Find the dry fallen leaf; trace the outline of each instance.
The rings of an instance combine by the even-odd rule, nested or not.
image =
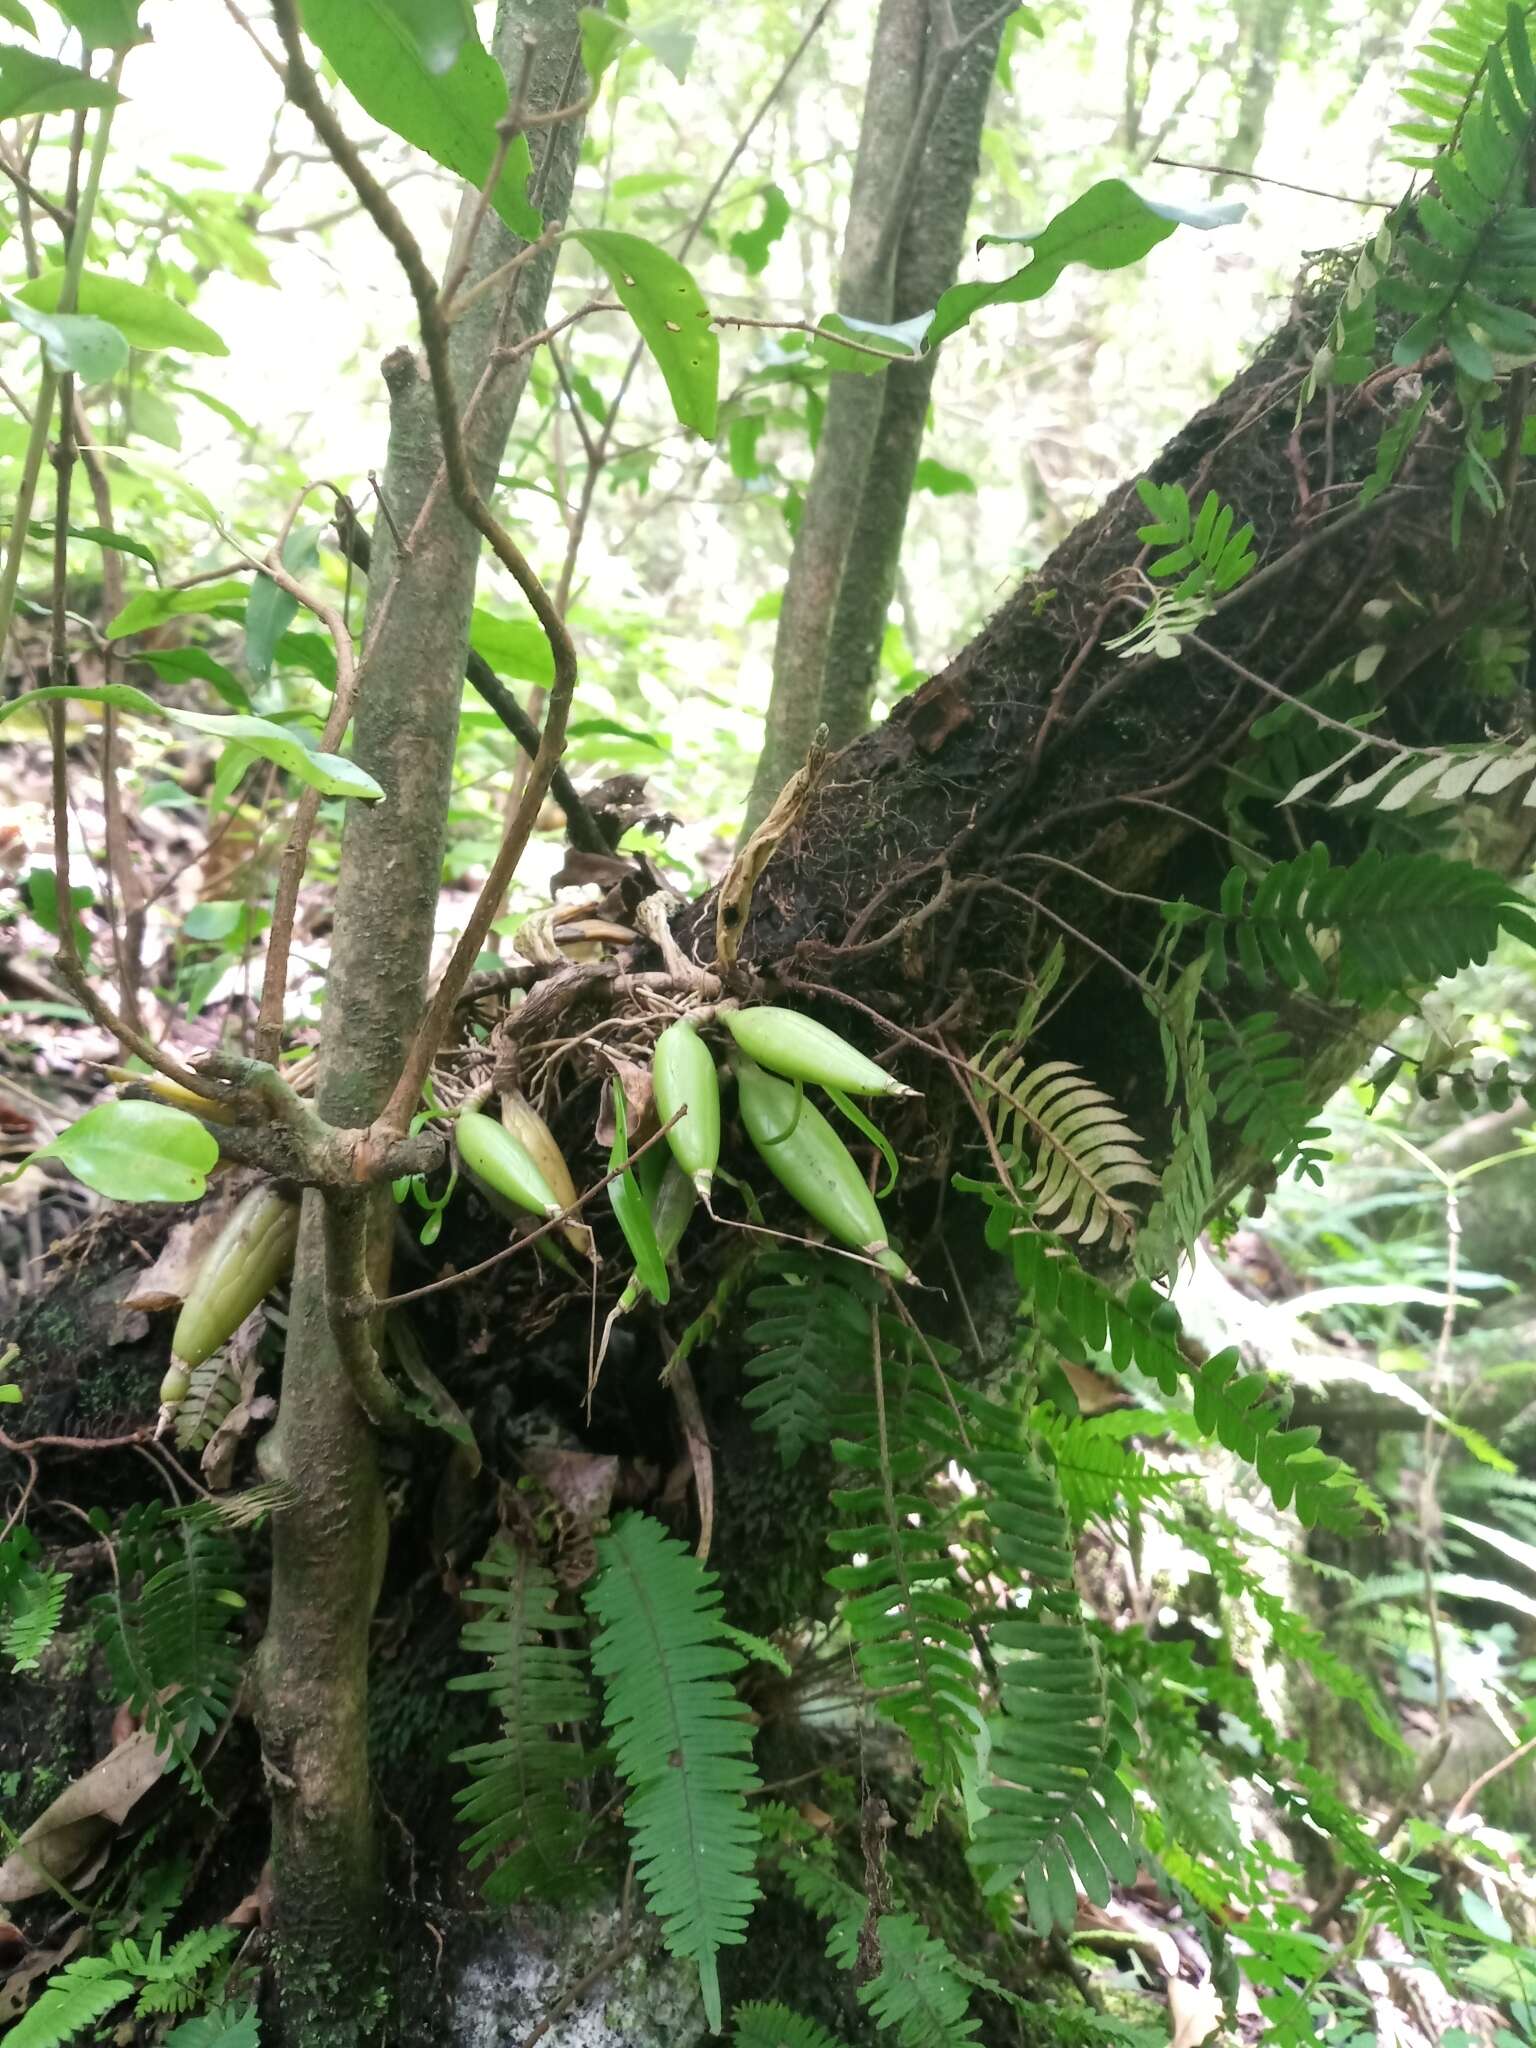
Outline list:
[[[1223,2002],[1210,1979],[1196,1985],[1177,1977],[1170,1977],[1166,1986],[1171,2028],[1170,2048],[1199,2048],[1220,2029],[1223,2013]]]
[[[122,1742],[70,1786],[29,1826],[0,1867],[0,1903],[9,1904],[47,1891],[50,1878],[67,1882],[136,1804],[162,1778],[171,1760],[171,1749],[157,1750],[156,1739],[143,1729]]]

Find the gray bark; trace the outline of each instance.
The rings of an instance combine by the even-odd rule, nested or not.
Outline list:
[[[826,653],[821,711],[833,746],[843,746],[866,728],[873,700],[885,625],[895,587],[903,537],[939,356],[936,350],[917,365],[895,367],[878,380],[882,403],[856,524],[850,539]],[[901,242],[892,297],[892,319],[903,320],[933,307],[957,277],[979,162],[980,141],[1002,29],[999,18],[962,56],[936,114],[924,151],[918,188]],[[997,13],[990,0],[970,0],[954,9],[962,34]]]
[[[763,744],[747,809],[746,830],[761,818],[786,778],[803,759],[818,722],[828,645],[839,590],[880,424],[885,374],[873,378],[854,373],[832,377],[821,437],[788,572],[775,643],[774,676]],[[892,267],[882,245],[899,175],[921,100],[928,0],[883,0],[876,27],[841,265],[837,310],[857,318],[885,323],[891,319]]]
[[[274,1519],[273,1590],[261,1670],[260,1727],[273,1793],[273,1841],[283,2029],[290,2041],[338,2044],[365,2037],[377,2022],[378,1892],[366,1739],[368,1633],[388,1532],[371,1428],[351,1397],[327,1326],[319,1206],[309,1199],[296,1270],[280,1417],[269,1442],[267,1468],[293,1488],[297,1501]],[[389,605],[388,625],[367,652],[355,730],[355,757],[386,789],[385,803],[351,807],[344,832],[318,1097],[321,1115],[336,1125],[366,1125],[386,1100],[419,1017],[435,926],[446,815],[480,539],[443,489],[401,561],[387,520],[375,531],[369,624]],[[392,404],[385,492],[396,530],[408,534],[427,500],[440,460],[426,370],[402,350],[384,366]],[[576,0],[503,0],[494,47],[515,77],[527,34],[538,43],[528,94],[535,110],[566,104],[578,82]],[[481,487],[492,489],[527,363],[503,374],[466,434]],[[473,390],[502,328],[501,296],[487,292],[453,328],[453,372],[462,399]],[[552,152],[541,182],[546,218],[565,217],[582,129],[576,120],[542,131],[534,156]],[[517,274],[513,334],[539,326],[555,262],[553,250]],[[492,215],[477,241],[469,283],[505,262],[519,245]],[[379,1190],[373,1236],[387,1265],[390,1196]]]

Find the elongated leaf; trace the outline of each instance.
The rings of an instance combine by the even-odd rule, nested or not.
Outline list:
[[[160,625],[174,617],[218,612],[219,608],[244,605],[248,596],[247,582],[227,579],[216,583],[205,583],[185,590],[149,590],[136,594],[106,627],[105,638],[117,640]]]
[[[102,548],[130,554],[143,561],[158,577],[159,567],[153,551],[144,543],[113,529],[99,526],[83,526],[69,525],[66,530],[69,537],[92,543]],[[33,521],[29,525],[29,536],[44,539],[51,539],[55,531],[53,524]]]
[[[136,1100],[119,1100],[97,1105],[33,1155],[31,1159],[57,1158],[84,1184],[109,1199],[144,1202],[185,1202],[199,1199],[206,1189],[206,1177],[219,1158],[217,1141],[192,1114],[165,1104]]]
[[[246,666],[254,681],[260,683],[269,680],[276,647],[297,614],[299,601],[267,575],[258,574],[247,600],[245,620],[246,640]],[[291,532],[282,550],[283,565],[295,575],[301,575],[315,563],[322,527],[305,525]]]
[[[84,73],[16,45],[0,46],[0,121],[18,116],[113,105],[119,97],[104,82],[87,77]]]
[[[451,69],[466,38],[474,33],[473,15],[467,0],[384,0],[386,11],[396,17],[427,71],[435,77]]]
[[[52,700],[105,703],[153,719],[167,719],[275,763],[325,795],[378,801],[385,792],[371,776],[344,757],[314,749],[300,732],[256,716],[195,713],[161,704],[130,685],[108,684],[91,687],[53,686],[37,689],[0,706],[0,724],[25,706]]]
[[[208,682],[222,700],[234,710],[247,712],[251,707],[247,692],[232,671],[216,661],[201,648],[189,647],[169,649],[146,649],[141,657],[162,680],[176,685],[195,679]]]
[[[953,285],[940,299],[926,342],[933,347],[989,305],[1029,302],[1048,292],[1068,265],[1076,262],[1103,271],[1124,267],[1141,259],[1181,224],[1207,230],[1242,219],[1245,209],[1239,202],[1187,210],[1148,201],[1118,178],[1098,182],[1054,217],[1035,235],[982,237],[983,244],[1021,244],[1032,249],[1032,262],[1002,281]]]
[[[118,373],[128,361],[129,347],[123,335],[108,323],[90,315],[41,313],[14,297],[4,294],[0,299],[10,317],[42,343],[47,363],[57,372],[74,374],[88,384],[103,383]]]
[[[650,1210],[633,1170],[627,1170],[609,1183],[610,1202],[636,1263],[636,1273],[642,1285],[663,1306],[670,1298],[670,1279],[658,1245]],[[617,1079],[611,1084],[615,1132],[609,1163],[610,1172],[629,1163],[625,1097]]]
[[[80,280],[75,310],[111,323],[131,347],[149,350],[173,349],[215,356],[228,355],[228,347],[214,330],[174,300],[147,287],[86,270]],[[25,305],[42,312],[54,312],[59,304],[64,276],[62,269],[45,271],[19,288],[15,296]]]
[[[605,271],[618,298],[630,314],[662,372],[678,418],[708,440],[716,433],[720,350],[703,297],[688,270],[671,255],[636,236],[611,230],[580,230],[572,235]]]
[[[834,312],[821,317],[811,351],[835,370],[871,374],[882,372],[889,362],[919,361],[934,314],[928,311],[897,323],[875,323]],[[834,336],[846,336],[856,347],[843,346]]]
[[[303,25],[349,90],[372,117],[478,188],[488,178],[498,145],[497,127],[509,110],[508,81],[470,23],[464,29],[454,61],[445,69],[433,70],[423,56],[418,32],[424,6],[401,4],[401,0],[306,0]],[[514,139],[492,199],[498,215],[514,234],[529,240],[539,235],[543,220],[526,195],[531,162],[525,137]]]
[[[553,660],[548,640],[535,620],[525,617],[503,618],[477,606],[473,611],[470,632],[470,645],[501,676],[533,682],[547,687],[554,680]]]

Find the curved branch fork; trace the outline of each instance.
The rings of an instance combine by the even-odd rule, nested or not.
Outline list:
[[[235,1163],[256,1167],[276,1178],[325,1191],[346,1191],[436,1170],[446,1156],[446,1140],[433,1130],[396,1138],[382,1136],[377,1128],[340,1128],[326,1123],[313,1107],[300,1098],[273,1066],[257,1060],[215,1053],[199,1066],[201,1076],[227,1085],[230,1103],[241,1118],[236,1124],[210,1126],[224,1156]]]

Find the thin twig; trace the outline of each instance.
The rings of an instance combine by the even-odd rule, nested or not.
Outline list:
[[[1390,210],[1396,205],[1395,201],[1358,197],[1229,166],[1208,164],[1172,158],[1159,153],[1149,160],[1155,165],[1185,169],[1208,175],[1241,180],[1261,185],[1272,186],[1360,208]]]

